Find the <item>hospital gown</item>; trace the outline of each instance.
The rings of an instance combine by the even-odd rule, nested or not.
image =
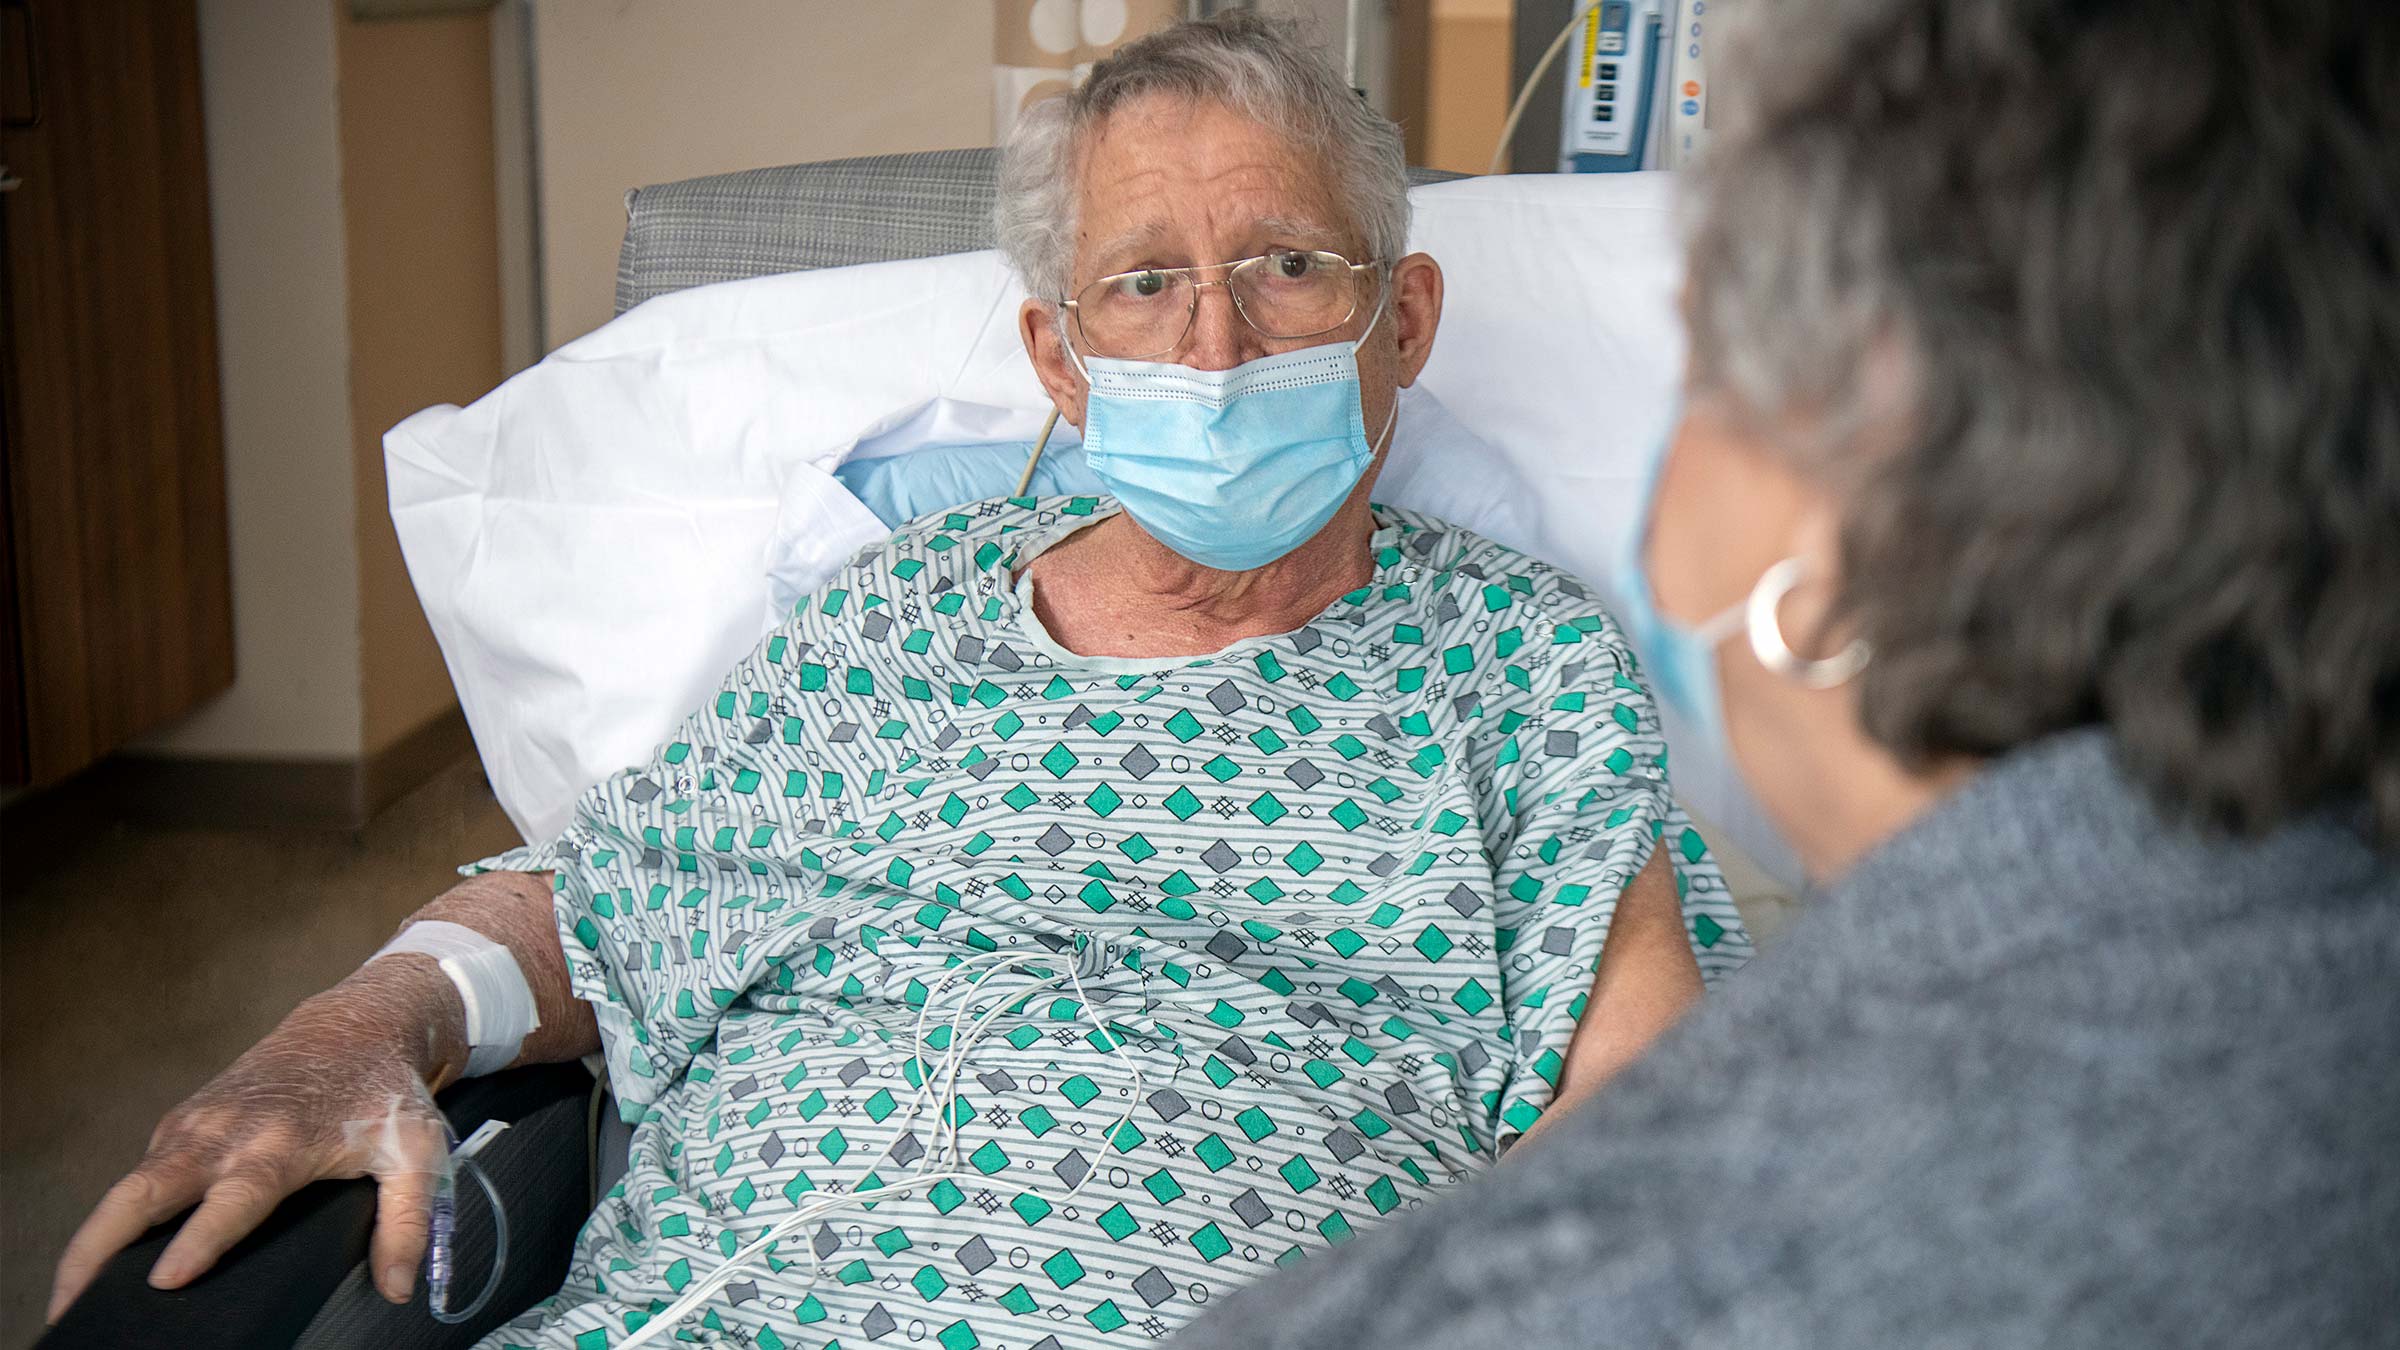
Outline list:
[[[1611,622],[1586,589],[1558,570],[1431,518],[1379,507],[1371,580],[1300,629],[1182,660],[1080,658],[1047,639],[1013,570],[1116,504],[1083,497],[989,502],[916,522],[856,560],[769,636],[653,759],[591,790],[561,838],[477,866],[555,871],[558,922],[576,991],[595,1006],[615,1092],[636,1126],[630,1170],[583,1231],[562,1293],[488,1339],[487,1348],[615,1345],[800,1202],[942,1171],[956,1178],[808,1223],[680,1325],[684,1339],[765,1349],[930,1342],[947,1350],[1062,1350],[1153,1342],[1234,1289],[1485,1169],[1550,1103],[1621,887],[1658,848],[1672,861],[1693,951],[1711,979],[1751,950],[1706,847],[1671,799],[1653,707]],[[954,1093],[920,1097],[924,1071],[969,1035]]]

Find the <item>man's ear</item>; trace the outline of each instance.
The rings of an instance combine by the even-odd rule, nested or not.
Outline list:
[[[1390,304],[1393,314],[1398,360],[1398,385],[1412,387],[1429,358],[1442,312],[1444,284],[1440,267],[1431,256],[1421,252],[1408,255],[1393,266]]]
[[[1035,371],[1056,409],[1072,426],[1083,427],[1086,386],[1067,353],[1065,333],[1055,304],[1030,298],[1021,305],[1019,319],[1021,337]]]

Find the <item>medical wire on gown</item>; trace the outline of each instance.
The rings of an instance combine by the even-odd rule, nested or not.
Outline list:
[[[964,1169],[955,1101],[967,1054],[1005,1012],[1022,1009],[1035,995],[1064,984],[1074,990],[1079,1014],[1127,1071],[1131,1084],[1125,1108],[1109,1125],[1102,1138],[1113,1139],[1129,1123],[1142,1096],[1144,1076],[1139,1063],[1125,1051],[1125,1035],[1111,1030],[1095,1012],[1084,988],[1080,959],[1086,951],[1109,949],[1085,937],[1071,950],[1040,955],[997,951],[961,959],[935,979],[913,1025],[911,1049],[923,1075],[891,1139],[868,1166],[864,1175],[871,1176],[912,1129],[929,1101],[936,1108],[933,1143],[913,1173],[894,1183],[811,1199],[738,1250],[617,1347],[632,1350],[664,1336],[772,1246],[813,1223],[850,1208],[863,1208],[946,1182],[976,1184],[985,1178]],[[962,979],[979,971],[983,978],[970,981],[948,1023],[949,1040],[932,1068],[926,1069],[926,1020],[942,997]],[[973,996],[991,977],[1010,972],[1034,975],[1033,983],[1003,994],[977,1013]],[[1038,968],[1046,962],[1064,965],[1063,976]],[[1089,1179],[1089,1173],[1066,1190],[1071,1199]],[[822,1273],[820,1263],[812,1255],[810,1284]]]
[[[1053,432],[1059,416],[1058,410],[1054,406],[1047,415],[1012,496],[1022,498],[1028,491],[1042,454]]]

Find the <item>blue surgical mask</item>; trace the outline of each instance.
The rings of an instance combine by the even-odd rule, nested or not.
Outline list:
[[[1744,606],[1738,603],[1695,628],[1661,614],[1643,562],[1647,539],[1653,524],[1658,489],[1679,415],[1667,423],[1669,440],[1654,458],[1635,529],[1631,531],[1617,570],[1621,595],[1620,626],[1635,649],[1654,692],[1689,720],[1714,757],[1730,757],[1716,662],[1716,648],[1743,628]]]
[[[1089,386],[1082,438],[1088,467],[1145,531],[1178,554],[1202,566],[1229,571],[1253,570],[1288,554],[1322,529],[1355,488],[1396,419],[1397,406],[1372,444],[1366,435],[1356,354],[1362,338],[1271,355],[1216,372],[1176,364],[1094,357],[1081,360]]]

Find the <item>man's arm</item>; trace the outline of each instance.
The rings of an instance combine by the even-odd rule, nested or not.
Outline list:
[[[1555,1101],[1523,1136],[1530,1139],[1628,1065],[1702,996],[1702,981],[1674,884],[1672,868],[1663,848],[1654,849],[1648,861],[1619,897],[1586,1010],[1571,1040]]]
[[[559,941],[550,873],[492,872],[465,879],[412,915],[408,923],[437,920],[460,923],[507,947],[515,957],[533,995],[540,1025],[526,1040],[511,1066],[572,1060],[601,1049],[591,1006],[573,992],[565,956]],[[457,1059],[438,1083],[428,1080],[437,1090],[460,1077],[465,1064],[464,1011],[454,987],[432,956],[405,952],[362,968],[360,974],[389,961],[402,961],[434,977],[429,985],[444,997],[444,1016],[450,1030],[458,1035]]]
[[[151,1273],[154,1287],[174,1289],[197,1277],[295,1191],[315,1180],[373,1175],[379,1182],[378,1218],[369,1254],[379,1290],[394,1302],[406,1301],[425,1248],[431,1192],[446,1143],[431,1094],[462,1076],[468,1057],[464,1010],[456,988],[431,956],[406,952],[372,962],[295,1009],[274,1031],[162,1120],[141,1163],[110,1189],[70,1242],[58,1266],[47,1317],[54,1323],[110,1258],[150,1227],[200,1202]],[[467,879],[417,912],[410,921],[444,920],[470,927],[511,950],[533,995],[540,1021],[514,1062],[525,1064],[573,1059],[600,1046],[591,1008],[574,995],[556,932],[548,874],[492,873]]]
[[[1676,805],[1656,709],[1613,622],[1580,584],[1545,568],[1485,586],[1496,624],[1525,610],[1519,647],[1483,717],[1486,730],[1468,742],[1493,878],[1493,924],[1501,938],[1498,999],[1513,1061],[1494,1104],[1502,1147],[1576,1104],[1635,1059],[1698,997],[1704,975],[1727,965],[1748,946],[1704,845]]]

